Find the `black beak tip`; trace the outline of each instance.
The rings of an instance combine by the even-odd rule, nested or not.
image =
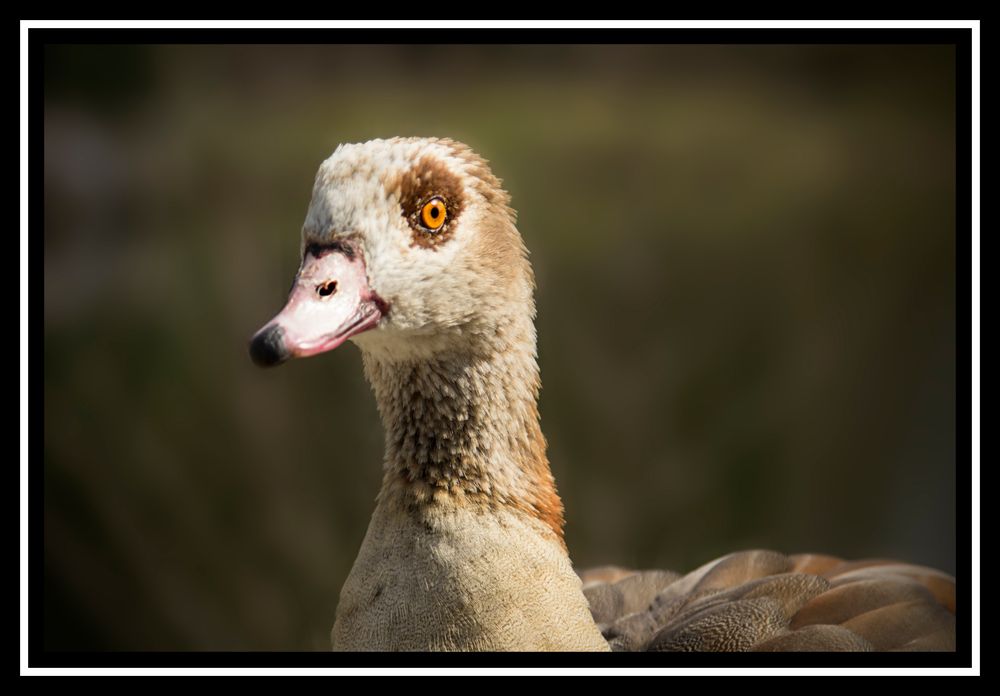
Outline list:
[[[249,354],[253,362],[260,367],[270,367],[278,365],[290,357],[284,345],[283,337],[284,333],[281,327],[277,325],[272,325],[258,332],[251,340],[249,346]]]

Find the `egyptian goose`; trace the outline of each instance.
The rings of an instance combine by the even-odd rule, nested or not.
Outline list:
[[[563,539],[563,510],[549,466],[539,420],[533,273],[505,191],[483,160],[463,144],[443,139],[399,138],[340,146],[320,167],[302,232],[301,263],[286,306],[250,340],[250,357],[262,367],[331,350],[349,339],[359,347],[385,430],[384,478],[368,531],[342,592],[331,636],[336,650],[954,650],[954,579],[933,569],[885,561],[848,563],[827,556],[751,551],[728,555],[684,576],[665,571],[634,572],[612,567],[576,574]]]

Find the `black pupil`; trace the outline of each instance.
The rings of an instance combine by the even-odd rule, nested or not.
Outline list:
[[[439,210],[437,206],[432,206],[430,213],[430,214],[432,218],[436,218],[440,215]]]

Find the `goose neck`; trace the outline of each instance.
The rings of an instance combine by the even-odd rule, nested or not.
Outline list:
[[[502,506],[539,520],[562,540],[563,511],[549,467],[537,407],[539,378],[532,333],[523,340],[447,349],[419,359],[391,359],[368,352],[364,353],[365,371],[374,391],[385,432],[385,475],[381,497],[398,496],[413,506]]]

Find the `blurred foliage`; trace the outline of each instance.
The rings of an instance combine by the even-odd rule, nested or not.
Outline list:
[[[45,336],[45,642],[48,649],[326,649],[340,589],[362,539],[380,481],[381,431],[354,346],[272,371],[255,370],[246,356],[246,338],[280,306],[297,265],[298,235],[316,168],[338,143],[399,135],[439,135],[462,140],[487,157],[512,194],[538,278],[542,416],[554,471],[567,508],[569,551],[580,567],[610,562],[686,570],[731,550],[753,546],[854,556],[895,556],[955,571],[955,245],[954,54],[945,46],[183,46],[55,46],[45,53]]]

